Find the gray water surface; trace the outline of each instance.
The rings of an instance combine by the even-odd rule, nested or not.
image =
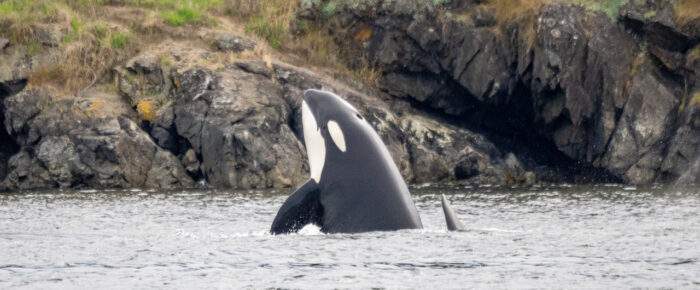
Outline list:
[[[317,227],[305,227],[300,234],[273,236],[266,233],[277,210],[291,190],[271,191],[96,191],[44,192],[0,195],[0,288],[236,288],[240,287],[345,288],[387,287],[392,288],[620,288],[647,287],[700,288],[700,188],[634,187],[597,185],[514,188],[492,187],[446,187],[412,188],[412,193],[426,229],[354,234],[321,234]],[[467,231],[447,233],[439,197],[440,193],[447,194]]]

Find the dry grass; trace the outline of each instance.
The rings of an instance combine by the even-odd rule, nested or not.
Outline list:
[[[514,26],[519,27],[519,36],[521,40],[528,44],[529,48],[533,46],[535,42],[536,19],[540,9],[544,4],[552,2],[552,0],[488,0],[487,3],[494,11],[495,17],[499,24],[498,29],[507,29]]]
[[[530,19],[533,15],[537,14],[540,9],[544,4],[552,2],[552,0],[490,0],[486,2],[494,9],[496,18],[499,23],[507,23],[511,22],[520,23],[521,21]]]
[[[290,42],[285,45],[284,49],[302,57],[309,64],[337,69],[344,67],[346,67],[340,57],[339,48],[327,32],[325,26],[317,26],[314,24],[309,24],[309,31],[302,35],[297,36],[291,39]]]
[[[358,79],[362,81],[366,85],[374,88],[379,87],[380,80],[383,74],[383,68],[369,64],[365,59],[362,59],[357,69],[353,71],[353,75]]]
[[[679,24],[684,25],[696,19],[700,18],[700,0],[677,0],[675,8],[676,18]]]
[[[700,106],[700,91],[695,91],[690,101],[689,102],[690,105],[695,106]]]

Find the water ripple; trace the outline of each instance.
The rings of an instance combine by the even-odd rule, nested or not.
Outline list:
[[[411,189],[426,229],[354,234],[323,234],[317,226],[307,226],[297,234],[276,236],[267,231],[276,212],[290,191],[234,191],[220,190],[194,191],[96,190],[48,192],[39,191],[0,195],[0,284],[0,288],[195,288],[368,288],[375,287],[398,288],[464,288],[558,288],[571,286],[589,288],[696,288],[700,283],[700,248],[696,245],[700,237],[700,190],[696,187],[673,188],[656,185],[628,187],[613,185],[576,186],[566,185],[522,187],[472,186],[454,186],[427,184]],[[457,214],[468,229],[458,232],[446,232],[439,194],[447,194]]]

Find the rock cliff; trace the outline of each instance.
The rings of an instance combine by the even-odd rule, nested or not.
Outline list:
[[[482,1],[450,1],[442,5],[427,4],[423,1],[380,1],[339,5],[334,12],[330,30],[351,58],[367,60],[384,70],[381,83],[383,90],[393,96],[410,100],[415,106],[432,109],[488,131],[523,141],[525,146],[537,147],[539,142],[550,143],[570,161],[606,171],[627,183],[644,184],[654,182],[698,182],[699,142],[698,115],[700,91],[700,72],[699,19],[681,24],[674,19],[673,3],[666,1],[630,1],[613,16],[568,3],[544,4],[529,21],[497,21],[498,11]],[[519,139],[517,135],[534,135],[543,137]],[[306,13],[318,21],[317,13]],[[320,4],[308,10],[323,9]]]
[[[207,186],[222,188],[276,188],[296,186],[309,176],[300,124],[301,97],[304,89],[318,88],[336,92],[358,108],[383,139],[408,183],[457,182],[484,184],[529,184],[544,182],[700,183],[700,36],[699,21],[677,24],[670,3],[655,1],[632,1],[611,16],[565,2],[542,5],[530,23],[502,22],[493,8],[479,1],[454,1],[436,5],[420,1],[359,1],[335,6],[330,16],[324,7],[328,0],[309,5],[303,4],[298,17],[325,23],[353,67],[367,62],[382,71],[378,89],[366,87],[341,75],[311,66],[303,67],[268,59],[255,50],[260,43],[223,30],[210,37],[210,48],[168,41],[150,47],[112,72],[113,82],[106,80],[68,97],[48,87],[24,87],[28,76],[44,63],[55,61],[52,38],[61,31],[47,30],[40,55],[27,56],[26,47],[0,39],[0,122],[0,189],[15,190],[42,188],[185,188]]]

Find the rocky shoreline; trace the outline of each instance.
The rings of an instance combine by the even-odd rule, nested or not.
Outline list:
[[[442,7],[427,7],[421,2],[389,2],[376,4],[338,6],[330,32],[353,59],[364,59],[383,69],[378,91],[315,69],[269,60],[254,53],[256,41],[227,32],[216,33],[209,48],[197,48],[184,43],[166,42],[144,51],[113,72],[115,86],[105,81],[71,96],[63,96],[49,87],[23,87],[36,62],[51,60],[52,49],[30,57],[21,57],[23,47],[0,41],[0,94],[3,129],[0,133],[0,190],[23,190],[43,188],[188,188],[199,186],[222,188],[281,188],[297,186],[309,176],[300,124],[300,104],[303,90],[315,87],[336,92],[358,108],[383,139],[408,183],[532,184],[546,182],[700,183],[700,74],[700,22],[680,27],[667,17],[670,6],[651,1],[623,7],[615,18],[570,4],[547,4],[539,11],[531,46],[516,25],[498,31],[493,15],[478,2],[464,1]],[[317,7],[311,6],[300,12],[311,21],[317,21]],[[220,55],[234,56],[233,65],[217,66]],[[444,11],[465,12],[470,18],[446,16]]]

